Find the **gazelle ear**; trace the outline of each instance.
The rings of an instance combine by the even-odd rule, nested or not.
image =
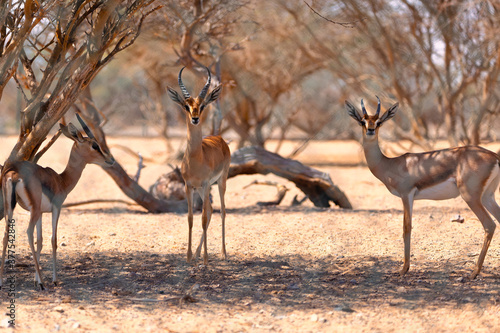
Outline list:
[[[217,87],[212,90],[206,98],[204,104],[207,105],[214,101],[218,98],[220,94],[222,89],[222,85],[218,85]]]
[[[345,103],[346,109],[349,115],[358,122],[358,124],[362,125],[363,126],[364,124],[363,119],[359,114],[359,113],[355,107],[356,106],[354,106],[346,100]]]
[[[183,106],[185,103],[184,99],[173,89],[167,86],[167,89],[169,97],[175,102],[180,105]]]
[[[381,124],[386,121],[390,119],[395,115],[397,110],[399,106],[399,103],[396,103],[390,107],[382,116],[379,121],[379,124]]]
[[[82,135],[75,126],[71,123],[70,123],[66,126],[60,124],[60,128],[63,134],[74,141],[79,142],[83,142],[85,141]]]

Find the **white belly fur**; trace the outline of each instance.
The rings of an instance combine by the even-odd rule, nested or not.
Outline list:
[[[16,184],[15,191],[16,189],[16,194],[18,198],[19,204],[25,209],[29,211],[33,210],[32,209],[32,205],[30,201],[28,200],[27,191],[22,181],[20,181]],[[44,212],[52,212],[52,205],[48,197],[43,194],[42,193],[41,207],[41,211]]]
[[[443,200],[455,198],[460,194],[456,184],[456,180],[453,176],[444,181],[435,185],[418,191],[415,196],[414,199],[418,200],[422,199],[435,200]]]

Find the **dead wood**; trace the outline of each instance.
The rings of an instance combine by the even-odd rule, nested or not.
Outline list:
[[[272,173],[276,175],[287,179],[295,183],[298,188],[302,190],[307,197],[318,207],[330,207],[330,201],[342,208],[352,209],[352,206],[346,196],[333,182],[328,174],[304,165],[298,161],[284,158],[277,154],[268,151],[262,148],[253,146],[242,148],[233,153],[231,159],[231,165],[228,178],[237,176],[243,174],[265,174]],[[150,192],[154,197],[164,200],[176,200],[183,205],[186,205],[184,187],[184,182],[177,167],[173,171],[162,176],[150,187]],[[278,187],[278,193],[275,200],[268,202],[258,202],[257,205],[278,205],[282,200],[288,189],[282,185],[282,188]]]
[[[307,198],[306,194],[302,199],[299,200],[298,197],[298,195],[295,195],[292,201],[291,207],[292,206],[300,206]]]
[[[185,200],[161,200],[153,196],[144,189],[127,174],[120,164],[115,162],[114,165],[103,169],[115,182],[126,195],[140,205],[145,208],[151,213],[175,212],[180,213],[187,211],[187,205]]]
[[[184,180],[178,167],[172,167],[172,171],[161,176],[149,189],[149,193],[154,197],[160,200],[175,200],[181,202],[187,208],[187,202],[185,190],[185,185]],[[199,194],[195,191],[193,201],[193,207],[194,211],[201,211],[203,203]]]
[[[252,185],[266,185],[275,186],[277,189],[277,193],[276,198],[272,201],[267,201],[263,202],[261,201],[257,202],[257,205],[262,206],[275,206],[280,204],[285,196],[287,191],[289,191],[289,190],[286,186],[270,181],[262,181],[254,180],[253,182],[245,186],[244,188],[247,188]]]
[[[146,167],[143,162],[143,158],[141,154],[139,153],[138,152],[139,159],[138,164],[138,168],[136,174],[133,179],[134,179],[135,182],[138,182],[140,177],[141,171],[142,169]]]
[[[267,174],[272,173],[276,175],[287,179],[295,183],[317,207],[330,207],[330,200],[341,208],[352,209],[352,206],[347,197],[333,182],[328,174],[304,165],[298,161],[284,158],[277,154],[268,151],[260,147],[243,147],[232,154],[231,165],[228,178],[243,174]]]
[[[90,199],[92,200],[88,200],[76,202],[71,203],[63,204],[63,208],[73,207],[83,205],[99,203],[119,203],[131,206],[135,206],[138,205],[137,203],[119,199]]]

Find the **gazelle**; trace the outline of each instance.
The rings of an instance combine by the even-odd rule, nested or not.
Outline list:
[[[33,256],[35,267],[35,282],[43,290],[43,286],[39,263],[42,246],[42,213],[52,212],[52,235],[53,283],[56,283],[57,224],[63,202],[76,185],[81,176],[86,164],[91,163],[105,166],[114,164],[114,158],[109,152],[102,149],[84,122],[77,113],[77,117],[88,136],[84,137],[71,122],[67,126],[59,125],[63,134],[74,141],[68,163],[64,171],[60,175],[50,168],[45,168],[28,161],[15,162],[3,170],[2,185],[6,224],[6,229],[3,242],[2,260],[0,270],[0,288],[2,283],[8,235],[8,222],[12,220],[13,212],[17,202],[26,210],[30,211],[30,218],[27,230],[29,245]],[[35,252],[33,236],[35,225],[37,230],[37,248]]]
[[[500,159],[498,155],[486,149],[476,146],[467,146],[420,153],[407,153],[401,156],[393,158],[388,158],[381,152],[378,142],[378,132],[382,124],[394,116],[398,108],[398,103],[394,104],[380,117],[380,101],[377,96],[378,104],[376,115],[369,116],[361,99],[361,104],[363,116],[359,114],[355,107],[346,100],[345,104],[349,115],[356,120],[363,129],[363,147],[367,163],[370,170],[388,189],[392,194],[401,198],[403,202],[404,213],[403,226],[404,250],[404,262],[401,275],[407,274],[410,264],[410,245],[413,201],[421,199],[438,200],[451,199],[460,195],[481,222],[485,231],[484,243],[475,268],[470,277],[473,279],[479,274],[496,227],[490,213],[500,222],[500,208],[494,198],[494,194],[499,185],[500,179]]]
[[[204,264],[208,265],[207,240],[207,231],[213,210],[209,197],[211,184],[217,182],[219,190],[221,206],[222,232],[222,255],[227,258],[225,243],[225,204],[224,199],[227,179],[230,163],[230,151],[228,145],[221,136],[208,136],[202,139],[202,130],[200,124],[200,118],[207,105],[216,100],[221,92],[222,86],[218,86],[208,93],[212,75],[207,67],[208,77],[207,82],[197,97],[191,97],[182,81],[182,67],[178,76],[178,83],[181,90],[182,96],[168,86],[168,92],[171,99],[182,107],[186,113],[187,125],[187,146],[181,167],[181,172],[185,182],[185,188],[188,204],[188,225],[189,229],[187,259],[189,263],[192,259],[192,252],[191,248],[192,242],[193,212],[193,190],[197,190],[203,200],[202,215],[202,222],[203,234],[196,253],[198,258],[203,242],[204,254]]]

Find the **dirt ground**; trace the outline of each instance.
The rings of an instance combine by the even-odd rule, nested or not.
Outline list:
[[[464,279],[472,270],[483,242],[483,231],[479,222],[461,199],[436,202],[419,200],[414,207],[411,268],[404,278],[397,274],[402,264],[402,204],[363,165],[357,165],[362,155],[357,142],[323,142],[312,144],[298,159],[330,174],[332,179],[347,195],[353,205],[353,210],[315,208],[309,201],[298,207],[290,207],[293,196],[300,193],[293,184],[273,176],[242,176],[228,180],[226,233],[228,261],[220,259],[221,231],[217,188],[213,188],[215,211],[209,231],[209,266],[203,266],[201,259],[191,264],[186,263],[187,237],[187,214],[148,214],[141,207],[118,204],[96,204],[64,209],[59,222],[58,277],[60,283],[55,287],[51,282],[50,216],[44,216],[44,245],[41,261],[46,290],[38,291],[33,285],[34,269],[25,232],[29,215],[20,208],[16,208],[16,269],[7,273],[16,277],[16,329],[6,328],[8,317],[0,316],[0,332],[81,332],[85,331],[114,332],[336,332],[359,331],[382,332],[443,332],[500,331],[500,238],[494,237],[481,274],[474,282]],[[67,202],[91,199],[127,199],[108,176],[98,167],[89,165]],[[139,182],[146,188],[170,168],[165,163],[164,144],[158,140],[110,138],[111,144],[124,144],[148,157],[153,157],[158,163],[147,163]],[[243,187],[255,179],[276,180],[291,189],[281,206],[261,208],[255,202],[274,199],[275,188],[263,186]],[[62,137],[40,162],[61,172],[67,160],[71,143]],[[116,147],[112,152],[131,174],[135,174],[137,161]],[[0,159],[4,160],[14,142],[14,138],[2,138]],[[2,314],[6,312],[9,299],[6,289],[0,291]],[[195,240],[201,235],[201,215],[195,216]],[[457,213],[466,218],[463,224],[449,222]]]

